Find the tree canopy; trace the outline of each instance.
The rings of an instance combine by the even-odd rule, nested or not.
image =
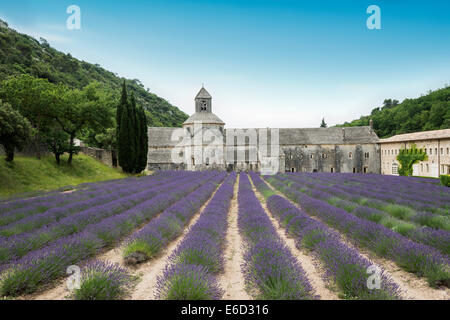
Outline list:
[[[371,118],[373,121],[373,127],[375,131],[380,138],[386,138],[398,134],[450,128],[450,85],[435,91],[431,91],[427,94],[415,99],[406,99],[400,104],[397,100],[387,99],[385,100],[382,107],[378,107],[373,109],[370,115],[361,117],[360,119],[345,123],[337,126],[347,127],[356,126],[368,126]]]
[[[9,162],[13,162],[15,149],[21,150],[25,145],[30,138],[32,133],[32,128],[30,122],[24,117],[18,111],[14,109],[8,104],[4,103],[0,99],[0,144],[4,147],[6,154],[6,160]]]

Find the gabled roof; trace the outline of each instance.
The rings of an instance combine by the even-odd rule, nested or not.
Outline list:
[[[214,114],[210,112],[197,112],[187,119],[183,124],[184,125],[194,124],[196,122],[200,122],[206,124],[217,124],[224,125],[224,122],[218,117]]]
[[[450,129],[444,129],[442,130],[438,130],[419,132],[404,134],[396,135],[392,137],[380,140],[380,143],[403,142],[409,141],[428,140],[450,138]]]
[[[369,126],[363,126],[359,127],[347,127],[345,128],[341,127],[319,128],[303,128],[279,129],[280,145],[313,144],[357,144],[378,143],[379,139],[375,132]]]
[[[275,129],[273,128],[269,129],[272,133],[276,130],[279,130],[279,146],[312,145],[331,145],[335,144],[339,145],[352,144],[367,144],[378,143],[379,139],[375,132],[368,126],[362,127],[348,127],[344,128],[340,127],[320,128],[283,128]],[[271,145],[271,139],[268,139],[267,143]],[[235,129],[226,129],[225,131],[227,132]],[[257,130],[259,136],[259,129],[254,129]]]
[[[212,99],[212,97],[207,91],[204,87],[202,87],[197,95],[195,99]]]

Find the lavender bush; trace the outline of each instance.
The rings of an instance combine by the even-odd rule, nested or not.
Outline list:
[[[60,238],[52,244],[40,249],[32,251],[19,259],[12,261],[8,264],[0,266],[0,296],[15,296],[25,293],[32,293],[44,284],[48,283],[63,276],[68,266],[78,263],[96,254],[107,245],[117,241],[143,222],[151,218],[184,196],[194,191],[201,185],[212,178],[216,174],[206,173],[191,175],[191,180],[172,188],[171,193],[163,193],[145,202],[118,215],[107,218],[96,224],[90,225],[86,230],[67,237]],[[106,238],[107,242],[101,239],[110,229],[111,233]]]
[[[197,265],[181,263],[182,264],[176,264],[165,269],[162,277],[165,281],[158,281],[157,286],[157,298],[169,300],[217,300],[221,298],[223,294],[223,292],[218,285],[215,277],[209,272],[208,268],[201,265]]]
[[[379,256],[389,258],[406,271],[413,272],[420,276],[424,276],[431,286],[444,285],[450,287],[450,277],[449,258],[443,255],[435,249],[422,244],[416,243],[401,235],[383,226],[373,222],[362,219],[349,213],[342,209],[333,206],[321,200],[316,199],[297,191],[281,182],[277,177],[272,177],[268,179],[273,182],[277,180],[280,182],[272,184],[283,192],[296,203],[300,204],[303,209],[310,214],[318,216],[326,223],[332,226],[347,235],[361,246],[366,247],[378,254]]]
[[[143,202],[154,197],[159,193],[172,190],[174,186],[185,181],[184,179],[172,180],[167,183],[162,185],[158,184],[147,184],[148,189],[130,195],[128,190],[119,192],[114,195],[115,200],[99,205],[95,206],[68,216],[34,231],[6,238],[0,238],[0,263],[4,263],[19,258],[28,252],[35,250],[58,239],[58,238],[83,231],[88,225],[96,223],[108,217],[118,214]],[[102,202],[103,198],[99,197],[96,201]],[[186,180],[191,178],[187,177]]]
[[[280,238],[270,220],[253,191],[249,180],[247,174],[241,173],[240,178],[238,198],[239,208],[238,225],[239,229],[242,234],[245,241],[245,249],[243,270],[248,288],[251,291],[257,290],[257,298],[262,299],[292,300],[297,299],[310,299],[314,298],[312,288],[303,270],[300,265]]]
[[[236,181],[236,174],[232,173],[226,179],[201,214],[200,218],[189,231],[186,236],[174,251],[169,258],[169,262],[163,275],[158,277],[158,299],[194,300],[203,299],[219,299],[222,295],[222,291],[218,289],[215,274],[223,270],[224,263],[223,252],[227,226],[227,218],[231,200],[233,196],[233,187]],[[199,276],[190,270],[197,270],[201,276]],[[187,270],[188,272],[182,273]]]
[[[77,300],[116,300],[124,297],[127,293],[127,286],[130,282],[132,278],[127,269],[125,269],[116,264],[100,261],[93,261],[84,266],[81,272],[80,287],[75,289],[72,294],[72,299]]]
[[[378,223],[412,240],[435,248],[446,255],[450,254],[450,232],[445,230],[437,230],[426,227],[418,226],[412,222],[420,220],[421,224],[435,226],[439,223],[443,225],[448,218],[434,214],[423,212],[415,213],[411,219],[411,222],[401,220],[393,216],[400,217],[411,210],[408,208],[391,204],[388,205],[384,202],[377,199],[355,198],[351,192],[342,191],[340,187],[336,186],[325,186],[318,184],[307,183],[307,188],[296,182],[289,180],[300,181],[304,178],[300,178],[296,175],[289,175],[288,180],[284,177],[277,177],[279,180],[293,188],[305,193],[312,197],[326,201],[332,205],[343,209],[361,218]],[[345,200],[348,199],[353,201]]]
[[[123,250],[123,255],[127,263],[133,264],[137,262],[141,262],[153,258],[159,252],[161,248],[180,234],[184,226],[189,222],[192,217],[209,198],[217,187],[226,177],[226,173],[220,173],[200,187],[197,191],[189,195],[181,201],[174,204],[168,208],[159,216],[138,232],[134,234],[127,240]]]
[[[345,298],[350,299],[399,299],[399,291],[398,287],[383,271],[381,274],[381,288],[370,290],[367,285],[368,275],[367,270],[373,263],[359,255],[357,251],[349,247],[343,242],[338,234],[327,227],[321,222],[314,220],[287,200],[277,195],[268,198],[268,208],[286,230],[286,233],[296,239],[296,245],[299,249],[305,247],[312,251],[325,267],[325,272],[324,276],[329,280],[333,280],[336,285]]]

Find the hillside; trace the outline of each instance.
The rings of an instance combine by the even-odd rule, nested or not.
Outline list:
[[[48,191],[70,185],[76,185],[81,183],[92,182],[116,179],[127,177],[121,170],[111,168],[96,160],[88,156],[79,154],[74,160],[74,164],[70,167],[64,160],[59,167],[52,156],[47,156],[39,160],[35,158],[27,157],[16,157],[12,164],[7,163],[2,155],[0,157],[0,198],[6,197],[14,194],[35,191]]]
[[[118,75],[104,69],[98,65],[78,60],[70,55],[62,53],[51,47],[45,39],[38,41],[32,37],[18,32],[8,27],[7,23],[0,19],[0,81],[4,80],[10,76],[26,73],[36,77],[48,79],[51,83],[62,83],[74,88],[81,88],[93,81],[97,81],[119,92],[122,80]],[[158,126],[179,127],[189,116],[162,98],[146,90],[138,79],[127,80],[128,88],[135,94],[137,102],[143,106],[147,112],[149,126]]]
[[[431,130],[446,129],[450,128],[450,86],[447,87],[433,91],[416,99],[406,99],[401,103],[395,100],[390,99],[384,100],[384,106],[373,109],[371,115],[363,116],[359,119],[344,123],[341,127],[358,126],[368,126],[371,118],[375,131],[380,138],[385,138],[399,134]]]

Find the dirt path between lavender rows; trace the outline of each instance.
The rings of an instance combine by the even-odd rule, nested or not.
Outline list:
[[[399,287],[402,299],[409,300],[450,300],[450,288],[443,288],[435,289],[430,287],[424,278],[420,278],[414,274],[405,271],[399,267],[392,261],[377,256],[368,250],[359,246],[356,242],[352,240],[317,217],[308,214],[311,218],[321,222],[329,228],[340,235],[342,241],[349,247],[354,249],[363,257],[385,270],[385,271]],[[276,189],[266,180],[265,180],[269,187],[278,195],[284,198],[292,204],[300,208],[300,206],[292,201]]]
[[[315,261],[306,250],[300,250],[296,247],[294,239],[287,236],[283,229],[279,224],[277,220],[273,217],[267,206],[266,200],[262,194],[255,187],[252,180],[250,179],[252,186],[254,192],[271,221],[280,237],[287,246],[293,255],[298,261],[306,273],[306,275],[312,286],[316,295],[319,295],[321,300],[339,300],[338,295],[333,291],[329,289],[329,285],[324,280],[322,276],[324,272],[322,266]]]
[[[224,273],[219,276],[218,281],[219,285],[225,292],[222,300],[250,300],[251,298],[245,290],[245,282],[243,274],[241,270],[241,266],[243,262],[243,255],[242,240],[238,228],[237,220],[238,214],[238,205],[237,196],[239,185],[239,175],[237,175],[237,180],[234,189],[233,199],[231,200],[230,209],[228,213],[228,225],[226,237],[226,243],[224,253],[225,260]]]
[[[122,256],[122,244],[96,257],[96,259],[119,264],[120,266],[128,269],[133,276],[138,276],[138,282],[132,289],[129,296],[125,298],[128,300],[153,300],[156,292],[156,288],[157,276],[162,273],[167,263],[167,259],[176,248],[199,218],[201,213],[214,196],[223,182],[223,180],[210,197],[195,214],[188,225],[178,237],[161,250],[158,256],[148,262],[140,264],[135,268],[129,267],[125,265]],[[66,280],[61,280],[55,287],[33,297],[36,300],[64,300],[70,293],[66,285]],[[147,223],[136,230],[133,233],[138,231],[143,228],[151,221],[159,216],[158,215]]]

